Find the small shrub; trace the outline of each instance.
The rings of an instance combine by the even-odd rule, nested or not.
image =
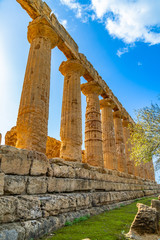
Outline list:
[[[73,223],[69,221],[66,221],[65,224],[65,226],[69,226],[73,225]]]
[[[90,218],[90,215],[86,215],[78,218],[75,218],[72,222],[70,221],[66,221],[65,226],[72,226],[72,225],[86,220]]]

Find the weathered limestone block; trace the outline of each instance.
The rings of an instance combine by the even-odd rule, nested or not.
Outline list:
[[[24,175],[28,175],[30,171],[31,163],[31,159],[28,158],[28,151],[4,145],[5,146],[0,146],[0,151],[1,167],[1,171],[2,171],[6,174],[11,174]]]
[[[15,125],[14,128],[13,126],[9,132],[8,130],[5,136],[5,145],[7,145],[15,147],[16,146],[17,138],[17,128]]]
[[[152,199],[151,203],[151,207],[156,209],[159,214],[160,217],[160,201],[158,200]]]
[[[94,206],[98,206],[102,205],[106,203],[109,203],[111,201],[111,197],[110,193],[107,192],[101,193],[96,192],[98,193],[93,193],[92,196],[92,205]]]
[[[1,173],[0,171],[0,195],[3,195],[4,193],[4,177],[5,177],[4,173]]]
[[[28,29],[28,40],[31,44],[26,70],[23,87],[19,109],[17,121],[17,140],[16,147],[25,149],[34,150],[44,153],[46,152],[46,148],[48,125],[49,99],[50,85],[50,76],[51,54],[51,49],[55,47],[58,41],[58,37],[51,27],[48,21],[45,17],[38,17],[29,24]]]
[[[56,178],[50,177],[48,179],[48,192],[50,193],[55,192],[56,188]]]
[[[127,166],[126,161],[125,148],[123,132],[122,122],[121,117],[121,113],[120,111],[116,111],[113,113],[114,121],[115,134],[116,144],[117,155],[118,163],[118,171],[122,172],[127,173]]]
[[[82,142],[82,127],[81,104],[81,96],[80,81],[80,77],[84,74],[85,70],[78,60],[67,60],[66,62],[62,62],[59,69],[60,71],[64,76],[63,100],[62,102],[61,125],[60,135],[61,137],[61,144],[60,157],[66,160],[72,161],[76,161],[81,162],[82,160],[81,148]]]
[[[60,211],[61,205],[60,206],[59,196],[55,196],[50,195],[46,196],[43,200],[43,196],[41,199],[40,197],[41,204],[41,208],[43,212],[43,216],[48,217],[46,216],[51,216],[58,215]]]
[[[85,121],[85,154],[86,162],[91,165],[94,166],[103,167],[104,165],[103,159],[102,142],[102,137],[101,120],[100,105],[99,100],[99,96],[102,92],[102,89],[97,84],[93,82],[89,82],[81,85],[81,89],[83,93],[86,97],[87,104],[86,108]]]
[[[75,194],[71,195],[72,194],[68,195],[60,196],[60,198],[58,200],[61,207],[60,208],[60,213],[71,212],[76,210],[76,206],[77,204]]]
[[[47,191],[47,178],[45,177],[28,177],[27,189],[27,193],[32,195],[33,194],[37,194],[46,193]]]
[[[14,195],[20,194],[24,194],[26,191],[26,189],[27,177],[21,176],[14,176],[6,175],[4,181],[4,190],[5,194]]]
[[[152,237],[154,238],[149,238],[150,236],[148,235],[153,234],[158,234],[159,232],[159,218],[158,213],[155,208],[152,208],[140,203],[137,204],[138,210],[137,215],[136,215],[134,220],[132,224],[129,232],[127,235],[134,238],[135,239],[139,239],[137,240],[144,239],[158,239],[158,235],[157,238],[155,238],[155,236]],[[143,237],[144,235],[144,238]]]
[[[54,217],[51,217],[47,218],[43,218],[36,220],[29,221],[22,223],[23,228],[24,226],[25,232],[25,240],[38,239],[43,236],[54,231],[60,227],[61,225],[61,218]],[[65,222],[65,220],[63,223],[64,226]]]
[[[24,220],[28,220],[40,218],[42,217],[41,204],[39,199],[37,198],[39,197],[25,196],[20,196],[22,197],[18,197],[17,204],[17,213],[18,219]]]
[[[91,171],[88,170],[83,168],[75,168],[75,174],[76,178],[87,179],[91,179],[92,178]]]
[[[68,166],[62,166],[55,164],[51,164],[51,169],[52,167],[53,172],[52,176],[56,177],[71,178],[75,178],[75,171],[72,167]]]
[[[103,153],[104,163],[104,167],[108,169],[117,170],[118,168],[117,158],[116,153],[116,147],[115,136],[114,125],[112,109],[116,106],[115,105],[111,99],[103,99],[101,100],[100,101],[100,106],[102,110],[102,130],[103,148]]]
[[[17,220],[16,210],[17,208],[17,200],[13,197],[0,197],[0,223],[15,222],[13,221]]]
[[[48,136],[47,139],[46,150],[46,154],[47,158],[51,159],[50,158],[60,157],[60,153],[61,143],[59,140],[57,140],[54,138]]]
[[[75,190],[78,191],[87,191],[91,190],[91,186],[90,181],[82,179],[77,179],[75,183]]]
[[[45,155],[45,154],[38,152],[34,151],[30,151],[28,155],[28,160],[29,158],[32,163],[31,166],[30,174],[36,176],[41,175],[45,175],[47,173],[49,166],[49,161]]]
[[[77,210],[85,208],[88,208],[92,206],[92,203],[90,194],[85,195],[87,194],[76,194],[76,208]]]
[[[0,226],[0,239],[3,240],[23,240],[27,239],[25,237],[25,229],[20,225],[22,224],[12,223],[10,224],[5,224]]]
[[[49,178],[48,181],[48,192],[72,192],[76,190],[76,179],[72,179],[60,178]]]
[[[48,195],[46,198],[40,197],[41,205],[43,213],[43,216],[47,217],[50,216],[59,215],[60,213],[71,212],[76,210],[76,206],[77,204],[76,199],[76,195],[74,194],[69,194],[65,195],[66,194],[62,195]]]

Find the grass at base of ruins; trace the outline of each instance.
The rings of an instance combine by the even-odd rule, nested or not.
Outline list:
[[[87,220],[76,223],[71,226],[67,226],[55,231],[53,236],[43,238],[43,240],[81,240],[87,238],[91,240],[122,240],[126,239],[123,234],[128,232],[131,224],[137,212],[137,208],[136,205],[138,202],[143,203],[147,205],[151,205],[151,201],[153,198],[158,199],[154,197],[147,197],[149,198],[144,198],[140,200],[135,200],[135,202],[129,205],[120,207],[110,211],[107,211],[99,215],[91,217]]]

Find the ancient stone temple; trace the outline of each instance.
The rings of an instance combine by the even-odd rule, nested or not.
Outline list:
[[[129,124],[134,124],[133,120],[109,88],[107,84],[83,54],[79,52],[78,46],[66,30],[58,21],[47,4],[41,0],[17,0],[33,20],[28,24],[28,39],[30,47],[19,108],[16,126],[6,133],[5,144],[0,146],[0,239],[4,240],[11,239],[17,239],[28,240],[40,237],[64,225],[66,221],[88,214],[93,215],[122,204],[127,204],[138,198],[159,193],[160,189],[159,185],[155,182],[153,162],[134,167],[134,163],[130,158],[130,146],[129,141],[130,135]],[[59,70],[64,77],[63,94],[61,117],[60,141],[48,136],[48,121],[50,86],[51,53],[56,47],[68,58],[59,66]],[[85,117],[85,148],[82,152],[82,126],[81,93],[85,95],[87,103]],[[81,84],[82,75],[88,83]]]

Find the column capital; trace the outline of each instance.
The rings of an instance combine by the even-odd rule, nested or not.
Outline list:
[[[118,118],[122,119],[122,113],[119,109],[118,111],[113,112],[113,118]]]
[[[69,73],[75,72],[79,73],[80,76],[84,75],[85,71],[85,69],[82,64],[81,64],[79,60],[70,59],[66,61],[64,61],[62,62],[59,68],[59,70],[62,74],[62,75],[66,76]]]
[[[110,108],[114,109],[116,105],[113,100],[109,98],[105,98],[105,99],[100,100],[100,108],[102,109],[106,107],[112,107]]]
[[[55,32],[51,27],[48,21],[45,17],[46,16],[40,16],[42,17],[37,17],[36,19],[29,23],[27,36],[29,43],[33,43],[31,42],[36,38],[46,38],[50,40],[51,44],[51,48],[53,48],[57,45],[58,41],[58,36]]]
[[[99,95],[101,95],[103,91],[103,89],[95,82],[87,82],[89,83],[81,84],[81,90],[84,95],[87,96],[88,94],[95,93]]]
[[[129,119],[123,119],[122,123],[123,127],[127,127],[127,129],[130,123]]]

